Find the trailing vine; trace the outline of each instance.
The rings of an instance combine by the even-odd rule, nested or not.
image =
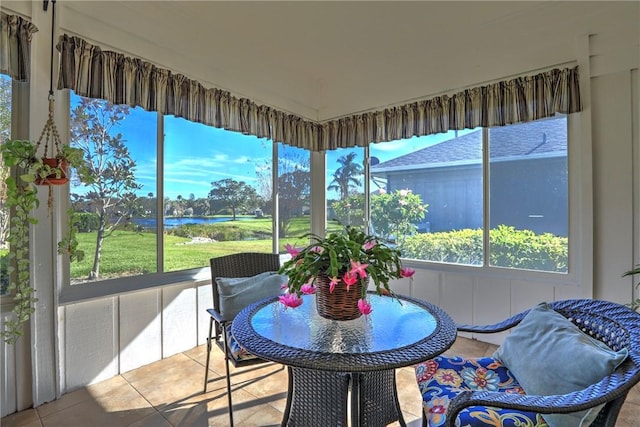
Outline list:
[[[29,227],[39,221],[31,214],[39,205],[37,181],[44,182],[54,176],[59,178],[67,173],[66,165],[78,168],[82,181],[83,170],[83,155],[80,149],[65,146],[56,156],[60,161],[56,167],[44,164],[43,159],[36,157],[37,146],[30,141],[22,140],[12,140],[0,145],[0,151],[4,165],[9,168],[16,168],[17,176],[9,174],[5,180],[6,188],[6,198],[5,205],[11,212],[8,240],[10,247],[8,258],[8,271],[10,278],[7,290],[13,297],[15,318],[6,321],[4,330],[0,334],[6,343],[14,344],[23,333],[23,325],[35,311],[36,296],[30,282]],[[77,242],[75,238],[75,224],[70,224],[69,233],[58,245],[58,253],[68,253],[71,260],[81,259],[83,253],[77,249]],[[66,163],[63,169],[62,160]]]

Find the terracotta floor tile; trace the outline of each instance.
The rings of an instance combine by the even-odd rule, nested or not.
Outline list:
[[[38,415],[42,418],[87,400],[91,400],[91,396],[85,387],[71,392],[64,395],[59,399],[44,404],[36,408]]]
[[[223,353],[216,347],[212,348],[207,393],[202,393],[206,352],[206,345],[188,351],[134,370],[113,378],[64,395],[61,399],[42,405],[37,408],[13,414],[0,420],[1,427],[102,427],[192,427],[229,426]],[[242,427],[280,425],[285,407],[288,380],[286,368],[274,363],[268,363],[239,368],[231,367],[235,426]],[[421,427],[421,398],[415,380],[413,366],[397,370],[396,375],[399,400],[405,420],[410,427]],[[623,407],[616,427],[640,427],[640,385],[633,388]],[[447,353],[474,357],[491,355],[498,346],[460,337]]]
[[[28,409],[10,415],[1,419],[0,426],[5,427],[39,427],[42,425],[40,421],[40,417],[35,409]]]
[[[167,420],[158,412],[154,412],[154,413],[140,420],[130,424],[126,427],[173,427],[173,425]]]

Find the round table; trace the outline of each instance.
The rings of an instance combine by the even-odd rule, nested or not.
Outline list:
[[[287,308],[275,297],[248,306],[237,315],[232,324],[232,333],[239,344],[258,357],[288,366],[289,386],[286,409],[282,425],[295,426],[328,425],[347,425],[348,390],[351,386],[351,426],[383,426],[395,421],[405,425],[398,403],[394,369],[416,364],[432,358],[448,349],[456,339],[456,326],[448,314],[433,304],[406,296],[388,297],[372,293],[367,296],[373,310],[370,315],[347,321],[332,321],[318,316],[314,295],[303,296],[303,304],[296,308]]]

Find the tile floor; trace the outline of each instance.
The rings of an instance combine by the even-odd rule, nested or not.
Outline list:
[[[0,419],[0,427],[116,427],[229,426],[225,391],[224,362],[221,351],[214,346],[212,350],[212,363],[207,394],[202,393],[206,346],[200,346],[191,350],[131,371],[113,378],[64,395],[61,399],[21,412]],[[286,399],[287,379],[286,371],[280,364],[263,364],[232,370],[235,426],[239,427],[280,425]],[[421,426],[421,400],[411,367],[397,370],[397,379],[400,404],[406,421],[410,427]],[[627,399],[618,420],[617,427],[640,427],[640,385],[634,388]],[[491,355],[496,346],[474,340],[459,338],[448,352],[468,356]]]

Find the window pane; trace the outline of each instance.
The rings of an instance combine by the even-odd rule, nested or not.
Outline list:
[[[8,257],[9,247],[8,243],[9,223],[9,209],[5,206],[6,196],[6,187],[5,180],[8,176],[9,172],[9,168],[5,168],[1,153],[0,156],[0,295],[6,295],[9,283],[8,262]],[[0,73],[0,144],[2,144],[11,137],[11,111],[12,105],[11,101],[12,93],[12,83],[10,77]]]
[[[365,222],[364,201],[364,147],[331,150],[326,152],[327,214],[328,228],[339,227],[338,223],[360,227],[364,227]]]
[[[483,260],[482,229],[483,222],[482,183],[482,130],[473,130],[426,136],[391,142],[371,145],[372,166],[371,171],[371,219],[374,232],[381,237],[396,242],[404,258],[476,265],[481,265]]]
[[[71,94],[71,145],[82,149],[94,182],[86,185],[73,179],[70,187],[72,204],[76,217],[79,246],[85,253],[84,261],[71,263],[71,277],[73,282],[131,276],[157,271],[157,257],[156,230],[146,225],[157,221],[152,197],[156,190],[156,113],[147,112],[140,108],[115,105],[103,100],[84,98]]]
[[[490,264],[496,266],[557,272],[567,272],[568,242],[568,176],[567,153],[567,121],[565,117],[489,129],[490,176]]]
[[[284,251],[284,245],[289,244],[296,246],[305,245],[309,241],[300,239],[302,235],[310,232],[310,198],[311,186],[310,163],[310,151],[282,144],[278,144],[278,201],[279,205],[278,226],[280,241],[280,252]]]
[[[208,266],[211,257],[240,252],[272,252],[271,190],[271,172],[264,169],[266,164],[271,165],[272,153],[272,143],[265,139],[203,125],[167,115],[164,119],[165,126],[164,205],[164,271],[173,271]]]

